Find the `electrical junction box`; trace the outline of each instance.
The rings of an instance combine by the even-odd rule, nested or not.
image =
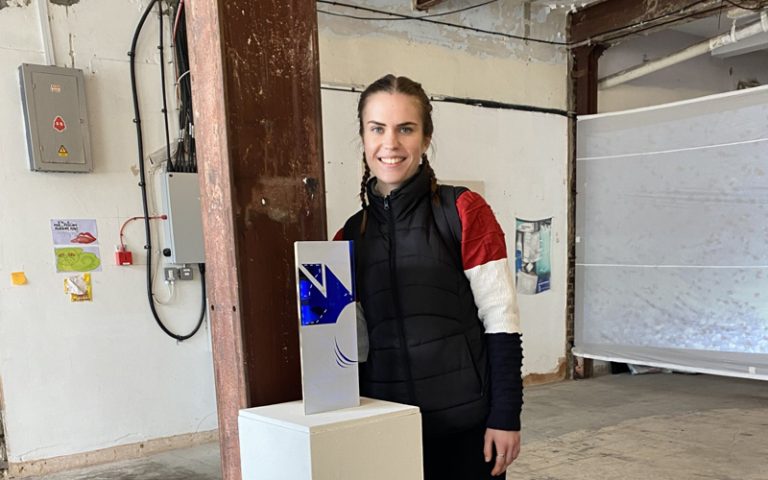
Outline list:
[[[27,138],[29,162],[31,171],[62,172],[91,172],[93,168],[91,156],[88,122],[85,99],[84,77],[82,70],[68,68],[27,64],[22,64],[19,69],[22,102]]]
[[[169,262],[173,264],[197,264],[205,262],[200,198],[200,192],[197,173],[167,172],[163,174],[162,185],[164,208],[169,218],[164,222],[166,235],[166,247],[170,248]]]

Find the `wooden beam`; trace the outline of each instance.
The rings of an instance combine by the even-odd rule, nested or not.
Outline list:
[[[583,115],[597,113],[598,103],[598,59],[608,47],[603,45],[592,45],[571,49],[570,76],[570,99],[571,107],[577,115]],[[570,151],[568,169],[568,217],[569,221],[568,242],[568,282],[566,295],[567,313],[567,323],[566,328],[569,345],[573,343],[575,328],[575,264],[576,260],[575,249],[576,202],[577,188],[577,172],[575,159],[576,151],[576,120],[571,120],[571,133],[569,145]],[[572,364],[571,378],[591,378],[593,369],[592,359],[580,358],[568,363]]]
[[[196,135],[201,184],[206,255],[223,480],[241,479],[237,421],[238,409],[293,400],[301,398],[298,332],[294,279],[293,244],[296,240],[321,240],[326,238],[325,202],[321,138],[320,87],[316,10],[313,0],[195,0],[189,3],[190,58]]]
[[[657,0],[603,0],[569,14],[568,41],[575,46],[608,42],[629,34],[652,31],[716,14],[721,10],[734,8],[731,4],[718,0],[707,0],[700,2],[694,2],[690,0],[668,0],[661,2]],[[768,0],[756,0],[744,3],[751,7],[768,7]]]
[[[608,47],[604,45],[593,45],[571,49],[572,60],[571,81],[573,82],[572,87],[572,91],[574,95],[574,101],[575,111],[577,115],[584,115],[597,113],[598,103],[598,62],[599,58]]]

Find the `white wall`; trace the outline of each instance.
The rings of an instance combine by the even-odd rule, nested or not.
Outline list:
[[[137,154],[127,57],[133,30],[148,1],[125,2],[86,0],[69,7],[49,6],[57,64],[84,70],[95,172],[88,174],[33,173],[28,170],[17,68],[21,63],[44,63],[40,23],[35,2],[15,2],[0,11],[0,156],[0,217],[4,222],[0,234],[0,371],[9,463],[13,464],[133,443],[155,438],[216,429],[216,420],[211,351],[207,327],[191,340],[180,344],[164,335],[156,325],[147,305],[144,265],[117,267],[112,260],[120,225],[128,217],[142,214],[137,173]],[[92,274],[94,302],[71,303],[63,293],[64,274],[56,274],[49,221],[53,218],[86,218],[97,219],[103,270]],[[156,15],[148,20],[137,60],[147,153],[162,146]],[[200,285],[197,281],[177,284],[177,300],[170,308],[159,308],[172,330],[184,333],[195,325],[200,307]],[[127,229],[127,242],[139,264],[143,263],[143,224],[134,221]],[[9,276],[14,271],[25,271],[29,284],[11,287]],[[168,295],[161,280],[157,289],[159,297]],[[156,242],[155,256],[163,244]]]
[[[618,86],[600,90],[598,94],[598,112],[608,112],[661,104],[735,90],[740,80],[757,80],[763,85],[768,84],[768,53],[764,51],[728,58],[719,58],[706,54],[667,68]],[[666,30],[646,36],[633,37],[618,45],[612,47],[604,53],[599,62],[599,79],[622,70],[672,53],[704,40],[700,37],[671,30]]]

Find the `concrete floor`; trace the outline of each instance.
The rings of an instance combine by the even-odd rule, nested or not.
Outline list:
[[[507,478],[517,480],[670,480],[701,479],[734,480],[768,480],[768,383],[706,375],[656,374],[632,376],[624,374],[527,388],[523,420],[523,449],[520,457],[509,470]],[[28,479],[37,480],[220,480],[218,444],[211,444],[162,454],[141,459]]]

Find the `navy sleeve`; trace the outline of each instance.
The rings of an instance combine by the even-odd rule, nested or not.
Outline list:
[[[513,431],[519,431],[521,427],[520,417],[523,401],[523,389],[521,369],[523,357],[521,335],[517,333],[498,333],[494,334],[486,334],[488,349],[490,369],[490,413],[488,417],[486,427],[495,429]]]

